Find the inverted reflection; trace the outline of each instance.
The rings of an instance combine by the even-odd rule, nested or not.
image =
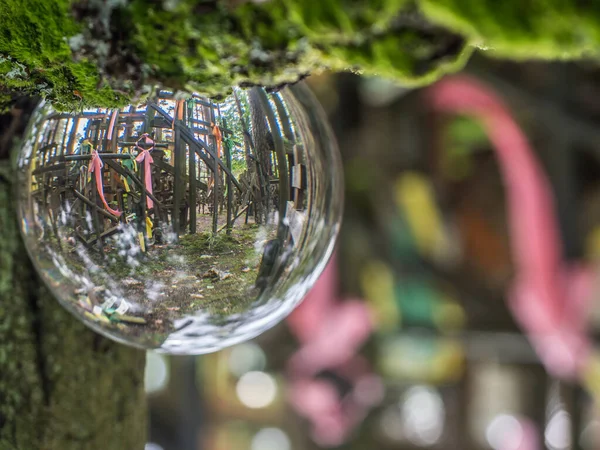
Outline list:
[[[63,304],[92,327],[117,340],[137,346],[177,353],[204,353],[250,338],[276,323],[294,307],[319,274],[331,250],[340,217],[341,183],[338,157],[331,135],[308,91],[302,85],[269,94],[262,88],[238,89],[219,104],[197,94],[186,98],[162,90],[142,104],[118,109],[84,110],[74,114],[54,111],[49,105],[41,105],[34,115],[20,155],[20,209],[25,243],[40,274]]]

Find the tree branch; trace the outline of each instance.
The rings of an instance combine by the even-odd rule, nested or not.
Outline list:
[[[227,93],[232,85],[256,84],[275,86],[296,81],[309,73],[326,69],[339,70],[350,69],[391,76],[407,83],[418,84],[431,81],[442,73],[461,67],[470,52],[465,40],[458,35],[428,22],[422,15],[414,2],[405,0],[345,1],[274,0],[263,2],[238,1],[154,0],[0,0],[0,17],[11,18],[0,25],[0,93],[38,94],[50,99],[59,109],[72,109],[84,106],[111,106],[122,105],[147,94],[156,83],[177,90],[194,90],[214,96]]]

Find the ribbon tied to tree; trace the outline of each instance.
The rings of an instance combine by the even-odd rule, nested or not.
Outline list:
[[[92,158],[88,170],[89,173],[94,173],[95,177],[97,191],[103,204],[107,211],[116,216],[116,217],[120,217],[122,213],[119,211],[111,208],[106,201],[103,189],[103,184],[102,173],[103,163],[100,157],[98,152],[96,150],[92,150]]]
[[[215,123],[211,121],[211,128],[213,135],[215,139],[216,157],[218,159],[220,159],[222,154],[222,133],[219,126]],[[214,182],[214,176],[218,177],[220,174],[220,169],[217,163],[215,174],[209,175],[208,185],[209,189],[212,189]]]
[[[152,179],[151,164],[153,163],[153,159],[150,153],[154,148],[155,144],[148,134],[144,133],[136,143],[135,145],[139,152],[138,156],[136,158],[137,163],[143,163],[144,171],[144,183],[146,191],[151,194],[153,193],[152,186]],[[153,208],[153,201],[147,194],[146,201],[148,209]],[[150,147],[148,149],[140,146],[141,142]]]
[[[216,143],[217,155],[220,159],[222,152],[222,133],[218,124],[214,123],[212,123],[212,131],[215,138]]]

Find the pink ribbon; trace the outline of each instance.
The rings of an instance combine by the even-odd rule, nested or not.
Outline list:
[[[117,217],[120,217],[122,213],[120,211],[112,209],[108,204],[105,198],[103,190],[103,186],[102,173],[103,163],[97,151],[93,149],[92,153],[92,157],[88,171],[90,173],[94,173],[95,177],[97,190],[102,202],[105,206],[106,210]]]
[[[563,258],[551,187],[524,134],[504,104],[489,88],[477,81],[466,77],[453,77],[439,82],[427,91],[428,102],[437,110],[457,114],[468,114],[479,120],[483,125],[495,151],[499,166],[506,185],[508,217],[511,234],[513,259],[517,271],[509,299],[509,306],[518,321],[527,333],[540,358],[550,373],[556,376],[567,378],[576,378],[589,353],[592,344],[586,330],[585,318],[588,298],[591,288],[590,270],[580,266],[569,265]]]
[[[144,163],[144,181],[145,187],[148,192],[152,194],[153,193],[152,186],[152,179],[151,164],[153,163],[153,159],[150,153],[154,148],[154,141],[149,137],[147,133],[144,133],[140,139],[136,143],[136,147],[140,152],[136,158],[137,163]],[[153,202],[151,198],[146,194],[146,200],[148,209],[151,209],[153,206]],[[147,149],[143,148],[139,145],[141,141],[147,144],[151,144],[151,147]]]

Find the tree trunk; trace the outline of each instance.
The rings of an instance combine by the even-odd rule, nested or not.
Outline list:
[[[260,184],[260,188],[262,192],[263,203],[256,205],[255,212],[257,219],[257,223],[262,223],[267,221],[267,216],[270,206],[270,180],[272,175],[271,158],[271,153],[273,149],[273,140],[267,124],[267,119],[261,103],[259,88],[251,88],[248,95],[252,130],[252,139],[254,147],[255,157],[257,162]]]
[[[16,215],[14,169],[8,157],[12,139],[21,133],[33,104],[30,100],[19,115],[0,117],[0,168],[0,450],[140,450],[144,449],[147,421],[143,383],[145,353],[114,343],[92,332],[62,308],[41,282],[32,267],[20,237]]]
[[[237,94],[234,89],[233,93],[237,108],[240,121],[242,125],[243,135],[244,140],[245,158],[247,168],[249,196],[252,199],[255,221],[258,217],[256,209],[261,207],[263,201],[262,196],[260,179],[258,171],[258,165],[254,160],[252,155],[254,146],[249,132],[249,128],[244,117],[244,111],[242,108],[241,103]],[[248,216],[246,214],[246,222]],[[260,223],[258,220],[256,223]]]

